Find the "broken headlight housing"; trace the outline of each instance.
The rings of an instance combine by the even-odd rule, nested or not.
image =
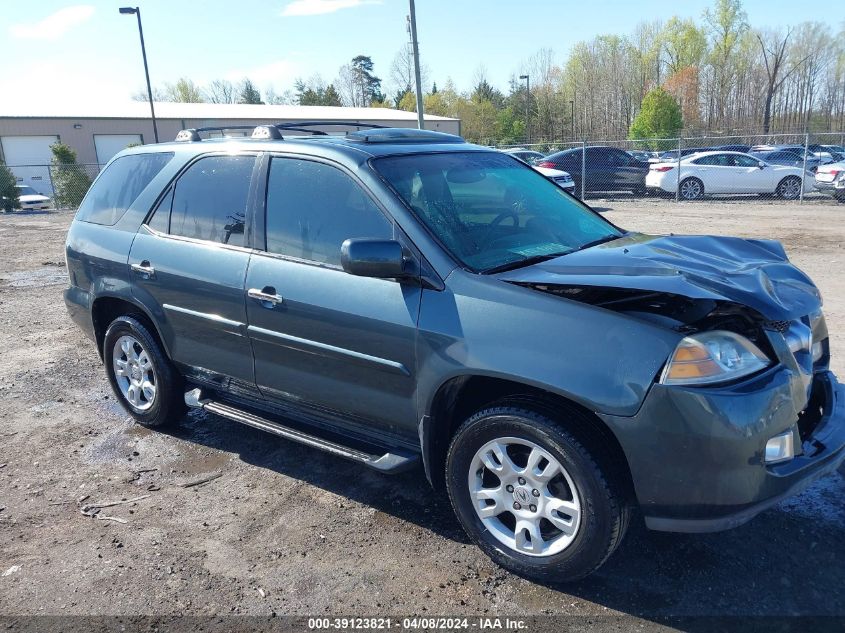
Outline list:
[[[699,385],[719,383],[734,380],[757,372],[771,365],[770,359],[752,342],[739,334],[725,330],[714,330],[688,336],[681,340],[666,365],[660,377],[660,383],[668,385]]]

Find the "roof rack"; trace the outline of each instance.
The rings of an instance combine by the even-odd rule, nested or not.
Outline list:
[[[383,125],[368,123],[330,120],[318,120],[314,121],[295,122],[272,124],[244,125],[217,126],[182,129],[174,140],[182,142],[197,142],[202,140],[200,133],[215,131],[236,130],[252,130],[252,138],[281,140],[284,138],[280,131],[284,130],[308,133],[313,135],[326,136],[327,132],[320,130],[314,130],[309,128],[320,126],[361,128],[372,129],[385,129]]]

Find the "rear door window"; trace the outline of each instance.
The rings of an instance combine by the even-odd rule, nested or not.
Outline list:
[[[105,225],[113,225],[120,220],[132,204],[155,177],[174,156],[171,152],[163,153],[140,153],[120,157],[111,162],[100,175],[87,193],[79,208],[76,219],[87,222]]]
[[[174,188],[169,233],[174,235],[238,246],[243,246],[246,209],[251,178],[256,158],[251,155],[206,156],[192,164],[178,179]]]

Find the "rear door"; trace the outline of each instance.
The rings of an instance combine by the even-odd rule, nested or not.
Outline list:
[[[246,281],[248,329],[254,352],[256,381],[263,394],[283,406],[339,420],[367,434],[405,435],[416,426],[415,387],[416,365],[415,346],[421,287],[392,280],[360,277],[347,274],[340,266],[341,243],[348,238],[398,239],[398,229],[353,174],[332,163],[296,157],[274,156],[270,160],[266,186],[266,252],[256,252],[250,263]]]
[[[645,175],[647,170],[642,164],[627,153],[618,149],[608,149],[608,161],[613,168],[612,175],[612,185],[614,189],[637,191],[642,190],[645,185]]]
[[[245,241],[246,218],[257,157],[253,154],[204,155],[188,166],[169,188],[138,233],[132,246],[129,261],[133,282],[132,292],[154,315],[172,359],[185,367],[192,376],[229,387],[232,380],[244,387],[254,389],[252,354],[246,331],[244,285],[251,249]]]

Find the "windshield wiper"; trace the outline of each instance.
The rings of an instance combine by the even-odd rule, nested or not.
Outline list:
[[[509,262],[483,270],[482,274],[493,274],[521,268],[553,259],[608,242],[618,239],[622,236],[609,234],[580,246],[576,249],[527,257],[523,259]]]
[[[592,241],[580,246],[572,252],[582,251],[592,247],[618,239],[623,236],[614,235],[610,234],[598,239]]]
[[[492,274],[511,270],[550,260],[567,254],[573,251],[562,251],[560,252],[530,256],[523,259],[508,262],[483,270],[482,274]]]

